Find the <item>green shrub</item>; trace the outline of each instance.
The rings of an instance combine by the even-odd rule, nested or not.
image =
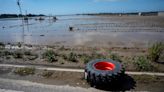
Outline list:
[[[32,68],[26,67],[24,68],[16,68],[14,71],[14,73],[22,76],[31,75],[35,74],[35,68]]]
[[[51,63],[58,60],[57,57],[59,55],[52,50],[47,50],[47,51],[43,53],[43,58],[47,59],[47,61]]]
[[[153,44],[153,46],[148,49],[148,56],[150,60],[154,62],[158,62],[159,59],[161,55],[164,51],[164,44],[160,42],[161,43],[157,43]]]
[[[135,65],[137,66],[137,70],[142,71],[149,71],[154,70],[154,67],[153,66],[146,57],[142,56],[137,56],[139,57],[136,57]]]

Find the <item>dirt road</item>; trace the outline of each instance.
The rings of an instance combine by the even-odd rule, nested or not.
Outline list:
[[[60,86],[54,85],[50,85],[38,83],[27,81],[22,80],[18,80],[8,79],[0,78],[0,92],[103,92],[101,91],[96,89],[90,88],[73,87],[72,87],[68,85]]]
[[[0,64],[1,67],[36,67],[34,68],[41,70],[43,70],[47,69],[45,70],[59,71],[73,72],[84,72],[84,69],[78,69],[64,68],[58,68],[45,66],[33,65],[20,65],[6,64]],[[150,72],[133,72],[127,71],[124,73],[132,75],[153,75],[160,76],[164,76],[164,73],[160,73]]]

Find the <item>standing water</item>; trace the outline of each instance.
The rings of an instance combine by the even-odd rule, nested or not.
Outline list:
[[[120,46],[118,47],[127,46],[135,46],[144,47],[151,43],[159,41],[164,41],[164,17],[152,16],[120,16],[122,17],[116,16],[99,16],[77,15],[72,15],[70,16],[57,16],[57,20],[56,21],[51,18],[45,17],[44,16],[44,20],[36,20],[36,18],[32,18],[28,20],[28,23],[25,23],[24,43],[26,44],[39,45],[54,45],[57,43],[59,43],[63,45],[74,46],[80,45],[91,46]],[[20,21],[18,18],[8,18],[4,19],[0,19],[0,42],[9,43],[14,43],[21,42],[23,41],[22,36],[23,36],[21,19]],[[69,30],[69,27],[73,27],[72,31]]]

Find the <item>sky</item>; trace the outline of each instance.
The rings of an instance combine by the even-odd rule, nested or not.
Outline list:
[[[50,14],[54,15],[73,14],[92,13],[104,13],[127,12],[137,12],[156,11],[164,11],[164,0],[20,0],[21,5],[24,15],[26,10],[28,13],[37,14],[43,14],[50,15]],[[19,9],[16,3],[18,1],[16,0],[0,0],[0,14],[6,13],[15,14],[19,14]]]

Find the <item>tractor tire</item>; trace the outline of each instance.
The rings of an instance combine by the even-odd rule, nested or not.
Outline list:
[[[92,87],[98,85],[107,84],[116,80],[118,80],[116,79],[123,75],[125,70],[124,69],[122,65],[118,62],[114,61],[110,59],[95,59],[97,60],[93,60],[86,64],[85,69],[85,75],[84,73],[85,78],[87,81],[88,82],[89,82]]]

